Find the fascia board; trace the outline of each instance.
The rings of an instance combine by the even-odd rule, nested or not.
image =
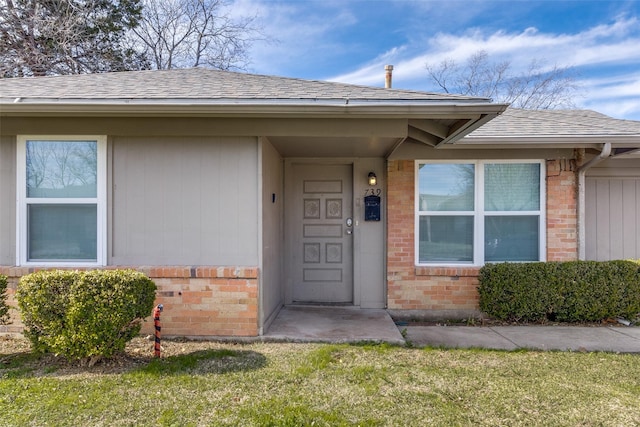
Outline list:
[[[609,143],[628,146],[630,144],[633,146],[640,146],[640,134],[638,135],[596,135],[574,136],[553,135],[545,136],[536,136],[478,137],[468,136],[458,141],[455,145],[459,147],[480,146],[501,146],[508,145],[519,146],[537,146],[560,145],[582,146],[587,147],[596,144]]]
[[[74,115],[91,116],[172,116],[265,117],[390,117],[445,119],[466,118],[474,114],[499,114],[507,108],[505,104],[474,103],[439,101],[415,102],[387,102],[355,104],[336,104],[332,105],[313,103],[257,103],[253,104],[241,103],[217,104],[191,103],[152,103],[130,102],[37,102],[20,100],[20,102],[0,102],[0,116],[70,116]]]

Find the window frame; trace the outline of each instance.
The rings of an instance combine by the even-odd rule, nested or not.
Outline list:
[[[546,160],[534,159],[467,159],[445,160],[427,160],[415,160],[414,185],[414,241],[415,265],[421,267],[437,266],[448,267],[482,267],[485,263],[485,217],[494,216],[538,216],[539,237],[538,248],[539,259],[534,261],[541,262],[546,262]],[[540,164],[539,200],[539,210],[531,211],[485,211],[484,200],[485,176],[485,164]],[[428,164],[474,164],[474,211],[420,211],[420,166]],[[448,217],[456,215],[473,217],[473,262],[443,262],[439,261],[425,262],[420,262],[420,218],[427,215]],[[489,261],[489,263],[505,261]],[[526,262],[524,261],[508,261],[512,262]]]
[[[107,244],[107,218],[106,209],[107,187],[107,137],[103,135],[18,135],[17,139],[16,188],[17,203],[16,214],[16,266],[71,267],[97,267],[106,266]],[[27,180],[26,149],[27,141],[51,141],[58,142],[95,141],[97,150],[96,198],[41,198],[27,197]],[[84,204],[96,206],[96,260],[47,261],[43,260],[32,261],[28,260],[28,208],[29,204],[50,205],[73,205]]]

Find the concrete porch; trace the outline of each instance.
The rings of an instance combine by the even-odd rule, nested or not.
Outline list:
[[[356,307],[314,306],[284,306],[263,336],[266,340],[274,341],[305,342],[329,342],[336,343],[370,341],[405,345],[405,341],[387,311],[383,309],[361,309]]]

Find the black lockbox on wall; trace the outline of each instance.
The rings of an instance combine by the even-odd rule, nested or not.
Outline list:
[[[365,221],[380,221],[380,217],[381,217],[380,213],[381,197],[374,195],[369,195],[364,198],[365,210]]]

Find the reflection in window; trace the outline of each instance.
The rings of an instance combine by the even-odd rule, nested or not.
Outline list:
[[[97,191],[96,185],[97,181],[97,145],[95,141],[26,141],[27,197],[34,198],[96,197]]]
[[[98,262],[98,140],[44,140],[26,140],[24,146],[25,175],[21,183],[25,191],[24,208],[25,221],[24,240],[26,254],[23,258],[28,262]]]
[[[419,170],[419,211],[472,211],[474,208],[474,183],[475,181],[473,164],[422,164]]]
[[[418,165],[417,202],[417,260],[418,264],[439,263],[481,264],[485,262],[514,261],[537,261],[541,259],[542,192],[541,181],[543,162],[527,162],[517,163],[476,161],[472,163],[424,163]]]

